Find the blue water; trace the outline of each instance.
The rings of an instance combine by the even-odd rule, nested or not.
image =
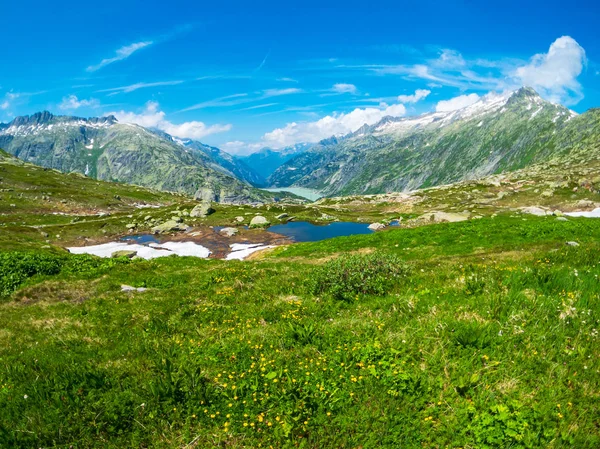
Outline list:
[[[269,227],[268,231],[292,238],[295,242],[306,242],[319,241],[341,236],[347,236],[359,234],[370,234],[374,232],[368,228],[369,224],[364,223],[344,222],[335,222],[324,225],[315,225],[308,222],[290,222]]]
[[[147,245],[150,243],[159,243],[159,239],[158,241],[153,235],[145,234],[141,235],[127,236],[120,239],[123,241],[127,241],[143,245]]]

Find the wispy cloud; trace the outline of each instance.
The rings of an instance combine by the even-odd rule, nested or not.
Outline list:
[[[298,80],[294,79],[295,78],[285,77],[280,77],[282,78],[277,78],[276,81],[283,82],[289,82],[298,83]]]
[[[97,64],[87,67],[86,71],[90,72],[94,72],[106,66],[114,63],[128,58],[136,52],[153,44],[153,41],[143,41],[130,44],[122,47],[116,50],[115,56],[108,58],[104,59]]]
[[[227,107],[250,103],[284,95],[289,95],[303,92],[303,89],[293,88],[289,88],[285,89],[268,89],[258,92],[253,95],[246,93],[241,93],[217,98],[199,103],[178,111],[179,112],[186,112],[194,110],[216,107]]]
[[[260,64],[255,68],[254,72],[259,72],[263,67],[266,63],[271,52],[271,50],[269,50],[265,56]]]
[[[268,104],[263,104],[247,107],[238,109],[238,111],[243,111],[261,109],[266,108],[278,105],[278,103],[266,103]]]
[[[185,82],[182,80],[174,80],[172,81],[166,81],[154,82],[150,83],[142,82],[120,87],[98,90],[99,93],[112,92],[113,94],[122,93],[129,93],[135,91],[139,89],[164,86],[168,86],[179,85]]]

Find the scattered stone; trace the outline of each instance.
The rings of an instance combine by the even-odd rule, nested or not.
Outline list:
[[[548,190],[541,193],[541,196],[547,198],[551,197],[555,194],[553,193],[555,192]]]
[[[276,215],[276,219],[281,220],[288,217],[288,214],[287,213],[283,213],[281,214],[277,216]]]
[[[560,216],[555,219],[558,221],[560,221],[565,222],[569,220],[567,218],[563,216]]]
[[[231,227],[224,227],[226,228],[222,228],[219,232],[224,235],[228,237],[231,237],[236,235],[240,232],[239,231],[237,228]]]
[[[120,250],[112,253],[111,256],[113,258],[122,257],[126,257],[131,259],[137,255],[137,251],[133,250]]]
[[[135,229],[137,226],[137,224],[135,223],[129,223],[125,225],[126,229]]]
[[[152,220],[152,217],[148,215],[149,216],[147,216],[143,219],[147,222]]]
[[[211,207],[211,203],[207,201],[205,201],[200,204],[195,206],[191,211],[189,215],[191,216],[189,217],[200,217],[202,218],[207,216],[215,212],[215,210]]]
[[[183,222],[183,218],[179,216],[174,216],[170,218],[172,219],[170,220],[172,220],[178,223],[182,223]]]
[[[239,216],[235,217],[235,220],[240,223],[244,222],[244,220],[245,220],[243,216]]]
[[[375,231],[381,230],[386,228],[386,226],[384,224],[380,223],[373,223],[368,226],[368,229]]]
[[[270,225],[270,222],[263,216],[258,215],[254,217],[253,217],[251,221],[250,222],[250,228],[262,227],[266,227]]]
[[[559,210],[554,210],[553,213],[553,215],[557,217],[561,217],[564,216],[563,212]]]
[[[569,246],[576,247],[580,246],[581,245],[577,242],[573,241],[569,241],[565,243]]]
[[[136,291],[139,292],[143,292],[147,291],[147,288],[141,287],[137,288],[127,285],[121,285],[121,291],[126,292]]]

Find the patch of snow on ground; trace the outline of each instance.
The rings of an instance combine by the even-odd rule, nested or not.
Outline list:
[[[269,248],[275,247],[271,245],[255,244],[249,244],[235,243],[230,245],[232,252],[226,256],[225,260],[243,260],[251,254],[258,251]]]
[[[133,251],[137,251],[137,256],[146,259],[153,259],[159,257],[164,257],[173,255],[186,256],[191,256],[203,258],[207,258],[211,252],[206,248],[191,242],[168,242],[161,244],[154,243],[149,246],[137,244],[130,244],[123,242],[112,242],[104,244],[80,247],[72,247],[66,248],[73,254],[89,254],[107,258],[111,257],[114,252],[124,250]]]
[[[89,254],[106,258],[111,257],[114,252],[124,250],[137,251],[137,256],[146,259],[150,259],[167,256],[174,254],[173,252],[166,250],[161,250],[138,244],[130,244],[122,242],[112,242],[104,244],[80,247],[72,247],[66,248],[73,254]]]
[[[580,211],[565,213],[564,215],[570,216],[573,217],[579,217],[596,218],[600,218],[600,208],[597,208],[591,211]]]
[[[170,251],[174,254],[181,256],[190,256],[203,258],[207,258],[211,254],[210,250],[204,247],[193,242],[166,242],[164,243],[150,243],[149,247],[150,246],[154,248],[162,248],[166,249]]]

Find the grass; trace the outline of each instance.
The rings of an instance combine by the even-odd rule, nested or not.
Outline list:
[[[104,447],[293,448],[466,447],[489,448],[563,447],[594,448],[600,446],[599,398],[600,376],[598,323],[600,310],[599,221],[541,219],[501,216],[468,222],[436,225],[289,246],[255,262],[226,262],[174,257],[50,274],[34,274],[0,306],[0,447]],[[329,288],[331,279],[365,279],[376,287],[362,290],[359,284],[341,296]],[[144,292],[121,292],[121,284],[149,288]],[[581,242],[579,248],[565,245],[567,239]],[[401,274],[377,280],[380,273]],[[342,253],[355,255],[336,260]]]

